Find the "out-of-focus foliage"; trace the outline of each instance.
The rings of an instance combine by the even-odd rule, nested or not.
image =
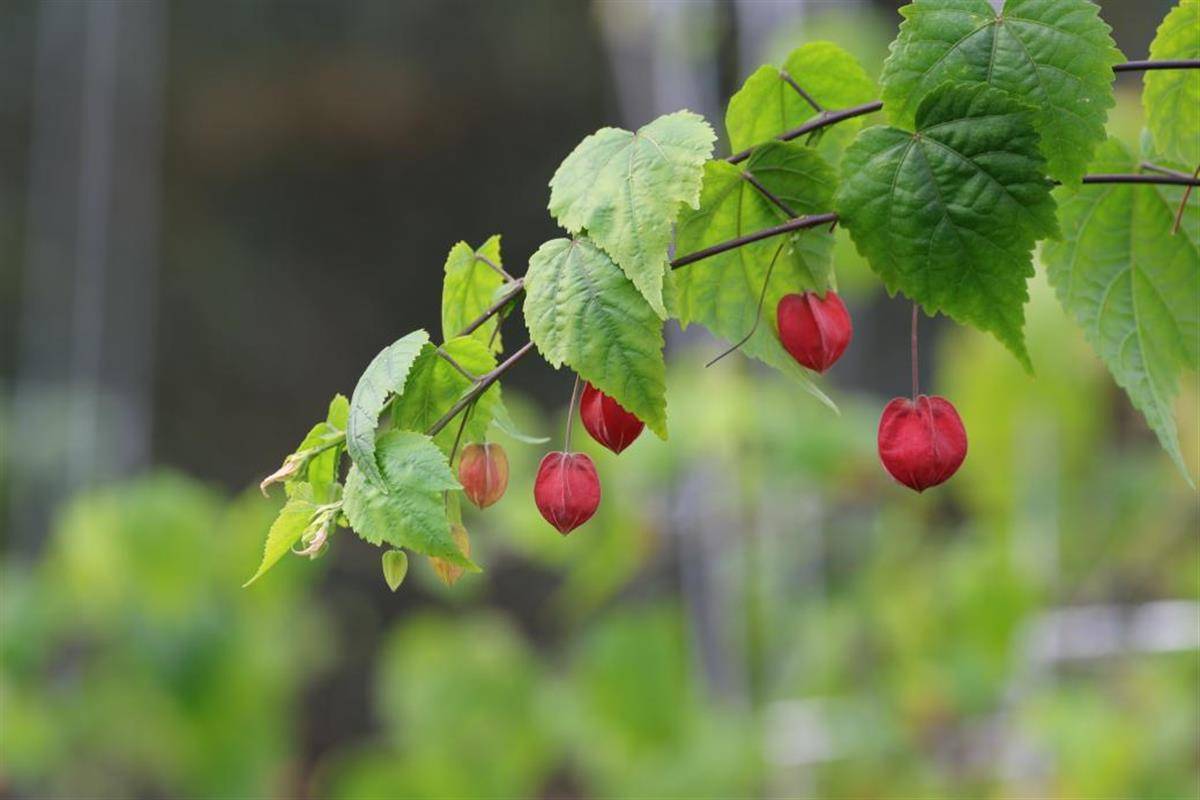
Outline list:
[[[1132,633],[1113,652],[1048,661],[1044,632],[1057,612],[1092,608],[1132,620],[1148,602],[1195,603],[1200,596],[1195,500],[1040,279],[1032,281],[1027,331],[1037,379],[982,333],[957,331],[936,354],[941,378],[927,389],[954,398],[971,436],[970,453],[955,481],[920,498],[888,481],[878,464],[873,440],[881,399],[841,395],[837,417],[789,382],[733,358],[704,371],[702,352],[680,351],[667,385],[676,425],[669,445],[647,436],[617,458],[576,431],[575,442],[595,459],[609,499],[590,523],[564,540],[541,520],[529,499],[539,448],[512,443],[510,491],[494,507],[467,515],[475,559],[486,568],[446,590],[421,561],[395,597],[422,596],[447,607],[402,617],[384,638],[363,694],[374,724],[301,760],[302,693],[323,661],[340,668],[307,588],[320,570],[307,562],[283,565],[246,591],[237,588],[255,557],[267,509],[254,497],[225,508],[210,492],[177,478],[150,479],[83,498],[64,513],[48,554],[31,572],[9,564],[3,578],[0,769],[6,784],[29,793],[380,797],[688,796],[955,797],[1187,796],[1197,790],[1200,664],[1194,645],[1143,652]],[[523,429],[560,436],[561,419],[539,414],[513,394],[509,411]],[[1196,442],[1196,422],[1184,413],[1181,441]],[[1200,400],[1189,384],[1180,404]],[[383,583],[373,557],[368,579]]]
[[[1089,609],[1129,620],[1152,601],[1197,601],[1195,500],[1145,430],[1116,434],[1122,398],[1040,278],[1031,283],[1027,342],[1040,374],[1033,380],[994,341],[976,332],[956,334],[941,350],[938,391],[954,398],[972,435],[968,462],[944,492],[917,497],[887,481],[875,459],[873,432],[881,403],[863,398],[839,398],[842,416],[833,416],[783,381],[744,371],[732,360],[710,370],[676,367],[667,382],[676,425],[670,445],[646,438],[617,458],[579,436],[580,446],[595,458],[609,496],[594,521],[560,543],[527,502],[536,453],[513,446],[512,486],[499,505],[467,519],[489,570],[458,585],[481,592],[507,561],[535,562],[563,576],[554,591],[537,599],[537,626],[558,631],[540,647],[492,617],[422,619],[402,626],[391,654],[408,668],[385,667],[375,693],[384,700],[387,732],[372,748],[333,758],[326,784],[339,797],[363,797],[394,787],[417,796],[528,794],[524,786],[564,787],[582,797],[637,796],[1005,797],[1186,796],[1200,787],[1191,756],[1200,740],[1195,642],[1173,650],[1138,651],[1162,631],[1132,632],[1115,652],[1050,659],[1042,643],[1057,614]],[[509,720],[489,757],[522,768],[502,778],[470,731],[492,729],[496,719]],[[436,779],[417,765],[453,761],[461,770]],[[532,431],[540,428],[529,410],[513,402],[514,415]],[[437,724],[416,711],[441,703],[446,717]],[[481,649],[502,653],[486,670],[475,667]]]
[[[280,569],[252,591],[238,588],[247,566],[255,561],[263,527],[271,520],[270,504],[251,495],[229,505],[208,489],[179,477],[162,475],[80,497],[62,513],[49,550],[32,571],[12,562],[3,564],[0,597],[0,784],[40,796],[264,796],[289,794],[298,774],[296,730],[302,689],[329,656],[329,631],[306,589],[317,575],[312,569]]]

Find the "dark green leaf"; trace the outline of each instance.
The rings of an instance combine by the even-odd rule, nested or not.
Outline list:
[[[451,472],[445,455],[429,437],[409,431],[390,431],[378,437],[377,458],[387,489],[383,490],[365,479],[362,472],[355,467],[350,470],[346,484],[343,510],[352,528],[364,540],[377,545],[384,543],[426,555],[437,556],[469,568],[476,568],[461,553],[451,537],[443,492],[461,488]]]
[[[1049,174],[1065,182],[1076,182],[1084,172],[1096,146],[1104,140],[1107,112],[1114,104],[1112,66],[1124,60],[1109,34],[1111,29],[1099,16],[1099,7],[1088,0],[1008,0],[998,14],[987,0],[918,0],[899,11],[905,18],[881,76],[882,96],[889,119],[898,127],[912,127],[923,99],[944,82],[983,82],[1009,93],[1034,109],[1033,122],[1040,136]]]
[[[691,112],[683,111],[659,117],[635,133],[615,128],[604,128],[584,139],[559,167],[551,181],[550,210],[562,226],[575,235],[585,231],[598,246],[607,252],[660,317],[667,316],[662,298],[662,289],[673,225],[683,203],[695,207],[699,197],[704,163],[711,153],[715,135],[703,118]]]
[[[544,243],[531,258],[526,278],[527,296],[523,310],[531,338],[544,358],[555,368],[565,364],[647,424],[661,438],[666,438],[665,368],[662,351],[663,345],[662,322],[609,256],[588,238],[557,239]]]
[[[1065,239],[1046,243],[1043,254],[1050,281],[1065,309],[1080,323],[1088,340],[1147,421],[1182,472],[1191,480],[1180,451],[1172,407],[1182,369],[1200,370],[1200,200],[1194,192],[1179,235],[1170,235],[1175,211],[1182,199],[1183,186],[1093,185],[1059,190]],[[1133,172],[1138,161],[1116,140],[1110,140],[1099,149],[1095,168],[1105,172]]]
[[[1057,234],[1055,208],[1028,110],[1007,94],[980,84],[947,84],[929,94],[916,113],[916,134],[888,126],[865,129],[847,150],[842,165],[843,184],[837,196],[837,210],[856,245],[891,293],[900,291],[932,313],[943,312],[961,323],[972,324],[997,336],[1027,368],[1031,368],[1022,333],[1027,280],[1032,275],[1031,252],[1036,239]]]
[[[379,415],[391,394],[403,394],[410,368],[428,339],[428,334],[423,330],[416,330],[388,346],[375,357],[361,376],[352,396],[347,423],[347,448],[352,460],[368,479],[382,488],[382,477],[375,459],[375,441]]]

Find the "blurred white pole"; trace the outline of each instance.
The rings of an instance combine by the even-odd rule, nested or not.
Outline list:
[[[11,491],[9,536],[16,550],[35,551],[55,507],[71,492],[103,478],[127,473],[147,463],[149,446],[152,339],[160,196],[162,120],[162,73],[165,7],[158,3],[72,3],[47,0],[38,6],[30,154],[27,251],[23,270],[17,366],[9,438],[5,445]]]
[[[102,348],[104,337],[104,297],[111,216],[114,122],[117,73],[118,19],[120,5],[98,1],[85,6],[81,135],[77,206],[78,229],[76,239],[74,301],[72,310],[71,357],[72,405],[68,435],[71,454],[67,461],[67,485],[73,488],[86,485],[93,476],[100,456],[97,445]]]
[[[744,78],[765,62],[767,47],[773,34],[781,28],[793,29],[795,21],[803,17],[807,0],[735,0],[737,28],[739,77]]]

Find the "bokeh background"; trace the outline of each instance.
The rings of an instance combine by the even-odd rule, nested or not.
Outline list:
[[[420,561],[394,596],[382,582],[378,550],[342,533],[320,561],[290,559],[245,591],[278,500],[252,490],[382,346],[415,327],[437,327],[442,262],[451,245],[500,233],[510,272],[556,230],[545,209],[552,170],[583,136],[604,124],[631,127],[685,106],[720,124],[725,100],[756,66],[817,38],[840,42],[876,75],[898,21],[895,2],[784,0],[269,2],[8,2],[0,10],[0,653],[0,797],[460,797],[1197,798],[1200,788],[1200,512],[1189,489],[1038,278],[1028,312],[1033,380],[991,339],[940,321],[923,325],[923,384],[955,401],[972,437],[968,461],[953,482],[920,498],[886,480],[874,453],[875,424],[885,399],[908,391],[907,305],[887,297],[845,240],[838,245],[838,279],[855,319],[855,342],[827,383],[842,412],[836,417],[784,380],[735,357],[703,369],[720,345],[698,333],[669,332],[671,442],[644,437],[618,460],[593,447],[607,499],[596,519],[564,541],[536,515],[531,474],[544,448],[505,441],[514,470],[506,499],[466,521],[485,572],[446,590]],[[558,437],[572,378],[527,358],[505,387],[514,415],[526,430]],[[1166,0],[1101,3],[1128,58],[1144,57]],[[1188,375],[1179,401],[1181,437],[1194,474],[1200,469],[1200,386]],[[1140,128],[1139,75],[1121,76],[1112,128],[1133,142]]]

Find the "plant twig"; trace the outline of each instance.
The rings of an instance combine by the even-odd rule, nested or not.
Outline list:
[[[439,356],[454,368],[458,372],[469,381],[473,383],[478,378],[467,370],[460,364],[447,352],[443,346],[440,346],[435,349]]]
[[[452,466],[466,426],[476,406],[477,400],[471,402],[467,407],[456,433],[455,439],[449,456],[448,463]]]
[[[673,270],[696,262],[758,241],[794,231],[825,225],[837,221],[838,215],[832,212],[795,218],[780,224],[713,245],[672,260],[669,265]]]
[[[1194,184],[1188,186],[1185,190],[1173,221],[1172,230],[1172,235],[1177,235],[1180,229],[1185,211],[1192,192],[1194,188]],[[1193,179],[1200,177],[1200,165],[1198,165],[1193,175]]]
[[[510,368],[533,349],[533,342],[529,341],[506,360],[483,376],[440,418],[426,431],[426,435],[433,436],[437,434],[465,408],[484,393],[493,384]]]
[[[577,404],[581,380],[579,375],[576,373],[571,397],[567,411],[564,439],[564,447],[563,452],[570,453],[571,451],[570,447],[575,408]]]
[[[1187,173],[1175,170],[1147,161],[1143,161],[1139,164],[1139,168],[1145,170],[1164,175],[1180,177],[1184,178],[1188,177]]]
[[[475,259],[484,263],[497,273],[503,277],[506,281],[511,282],[516,279],[499,265],[494,262],[489,258],[477,252],[474,255]]]
[[[1187,60],[1142,60],[1126,62],[1112,66],[1113,72],[1149,71],[1153,70],[1176,69],[1200,69],[1200,60],[1194,59]]]
[[[465,336],[470,334],[486,323],[489,319],[504,309],[510,301],[514,299],[524,291],[524,277],[515,279],[511,283],[511,290],[495,302],[459,332],[458,336]]]
[[[755,320],[749,332],[741,339],[705,364],[706,368],[711,367],[725,357],[741,348],[753,336],[760,324],[765,298],[772,273],[779,256],[787,243],[785,239],[778,247],[768,267],[758,302]]]
[[[1164,174],[1156,175],[1099,173],[1084,176],[1081,182],[1085,184],[1146,184],[1169,185],[1200,186],[1200,177]]]
[[[912,399],[914,404],[919,394],[918,344],[918,304],[914,301],[912,306],[911,337],[911,367],[912,389]]]
[[[802,124],[775,137],[779,141],[789,141],[821,128],[849,119],[878,111],[883,107],[883,102],[878,100],[837,111],[825,111]],[[729,156],[726,160],[730,163],[739,163],[749,158],[756,148],[762,145],[756,145]]]
[[[746,180],[768,200],[785,213],[789,219],[797,218],[801,216],[767,188],[751,173],[747,171],[742,171],[742,177]]]
[[[780,68],[779,73],[780,78],[790,85],[816,112],[821,113],[826,110],[809,93],[802,88],[786,70]]]

